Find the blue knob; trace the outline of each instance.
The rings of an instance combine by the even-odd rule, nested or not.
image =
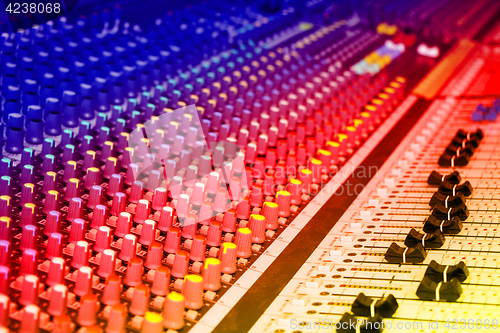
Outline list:
[[[40,106],[36,105],[30,105],[29,107],[28,105],[27,113],[25,117],[25,124],[26,128],[28,126],[28,122],[33,119],[40,120],[42,120],[42,109]]]
[[[82,83],[80,86],[80,91],[81,101],[79,111],[79,118],[87,120],[92,120],[95,116],[93,95],[92,86],[88,84]]]
[[[43,156],[49,154],[53,154],[55,147],[55,141],[51,138],[46,138],[43,140],[42,147],[41,156]]]
[[[43,140],[43,123],[41,120],[37,119],[31,119],[30,121],[29,119],[27,126],[27,130],[26,141],[31,144],[41,144]]]
[[[17,113],[12,113],[8,115],[7,128],[13,127],[22,129],[23,127],[23,117],[21,114]]]
[[[11,128],[7,128],[7,140],[5,148],[7,152],[15,154],[21,153],[24,147],[23,143],[24,139],[24,133],[22,129],[23,128],[9,127]]]
[[[68,104],[64,107],[63,116],[63,125],[66,127],[72,128],[77,127],[79,123],[78,118],[78,109],[76,105],[74,104]]]
[[[62,131],[61,126],[61,115],[59,112],[55,111],[49,111],[47,115],[47,116],[45,124],[45,133],[48,135],[56,136],[60,135]]]

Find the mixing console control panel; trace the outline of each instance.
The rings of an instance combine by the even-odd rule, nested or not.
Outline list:
[[[77,5],[65,0],[52,7],[43,2],[30,13],[15,10],[17,4],[7,0],[0,24],[0,333],[243,332],[299,333],[314,332],[474,332],[500,329],[499,217],[500,193],[500,97],[499,78],[500,2],[493,0],[467,1],[440,0],[408,1],[269,0],[172,4],[160,0],[83,2]]]

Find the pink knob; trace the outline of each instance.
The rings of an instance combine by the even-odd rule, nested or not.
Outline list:
[[[77,197],[73,197],[69,202],[68,214],[66,219],[71,222],[72,220],[73,222],[76,218],[80,218],[82,217],[83,207],[83,201],[82,199]]]
[[[35,249],[37,240],[38,233],[38,229],[36,226],[32,225],[28,225],[23,228],[22,233],[20,247],[19,247],[21,251],[23,251],[27,249]]]
[[[86,222],[82,219],[75,219],[71,224],[71,228],[69,236],[69,242],[72,243],[76,243],[79,241],[84,240],[84,236],[86,231]]]
[[[203,288],[212,291],[216,291],[220,289],[221,285],[220,286],[221,272],[221,263],[219,259],[213,258],[207,258],[204,265],[202,274],[203,280]]]
[[[92,167],[87,169],[87,171],[85,179],[85,189],[90,190],[92,186],[101,184],[102,180],[101,172],[98,168],[94,167]]]
[[[252,237],[251,239],[253,243],[263,243],[265,240],[265,236],[266,220],[264,216],[263,215],[251,214],[248,227],[251,231]]]
[[[54,317],[52,333],[72,333],[74,330],[74,325],[72,322],[71,318],[67,315],[62,315]]]
[[[50,211],[47,215],[45,227],[44,231],[44,235],[48,236],[53,233],[59,233],[60,231],[61,217],[61,213],[57,211]]]
[[[185,303],[185,307],[189,309],[200,309],[203,305],[203,278],[198,275],[186,275],[184,279],[184,283],[182,289],[182,294],[184,297]]]
[[[106,330],[107,333],[121,333],[126,331],[125,328],[126,322],[128,315],[128,310],[126,305],[118,303],[112,306],[110,313]]]
[[[96,295],[90,293],[84,295],[81,299],[80,305],[78,313],[77,320],[78,324],[84,326],[88,326],[96,324],[96,314],[98,310],[97,297]]]
[[[88,264],[88,262],[91,255],[90,247],[88,242],[84,241],[78,241],[75,245],[73,254],[73,258],[71,264],[72,267],[78,269],[81,267],[89,265]]]
[[[171,271],[171,275],[176,278],[184,278],[185,275],[187,275],[189,262],[189,254],[188,252],[183,250],[179,250],[176,254],[174,259],[173,266]]]
[[[266,221],[266,228],[272,230],[276,230],[278,227],[278,204],[271,202],[264,202],[261,213],[265,217]]]
[[[120,213],[125,211],[127,204],[127,195],[121,192],[116,192],[115,194],[114,192],[112,204],[110,212],[113,216],[118,216]]]
[[[278,205],[278,212],[279,216],[286,217],[290,216],[290,208],[291,196],[289,192],[285,191],[278,191],[276,195],[276,202]]]
[[[236,233],[235,239],[235,243],[237,247],[237,256],[243,258],[248,258],[251,256],[252,236],[252,231],[248,228],[239,228]]]
[[[163,255],[162,247],[163,247],[161,243],[154,241],[150,244],[148,250],[145,265],[147,268],[152,269],[156,269],[161,266],[161,263]]]
[[[224,214],[223,220],[222,223],[222,230],[226,232],[230,232],[232,233],[236,231],[236,211],[233,209],[228,209]]]
[[[207,240],[206,244],[209,246],[212,246],[216,247],[220,246],[221,242],[222,234],[222,225],[220,222],[216,221],[211,221],[210,224],[207,234]]]
[[[97,229],[102,226],[105,226],[108,218],[108,208],[101,204],[99,204],[94,207],[94,209],[92,213],[91,228],[96,229]]]
[[[189,259],[193,261],[201,261],[201,262],[205,260],[206,243],[206,239],[205,236],[201,235],[196,235],[193,239],[192,243],[191,248]]]
[[[142,224],[143,222],[149,218],[150,212],[150,202],[144,199],[140,199],[137,204],[136,211],[134,219],[134,222]]]
[[[50,286],[54,286],[58,284],[63,284],[64,282],[64,277],[66,273],[66,264],[64,259],[59,257],[57,257],[52,259],[49,265],[49,270],[48,275],[46,280],[46,284]]]
[[[38,253],[36,250],[32,249],[25,249],[22,254],[21,261],[20,274],[23,275],[33,274],[37,274],[38,258]]]
[[[185,194],[180,194],[178,197],[176,206],[175,207],[177,215],[180,218],[184,218],[188,215],[189,211],[189,202],[190,198],[189,195]]]
[[[185,238],[189,239],[193,239],[196,234],[198,226],[197,217],[196,215],[192,214],[188,214],[184,219],[184,221],[181,221],[182,227],[182,237]]]
[[[205,198],[205,185],[199,182],[194,185],[193,190],[192,196],[190,201],[192,205],[196,206],[200,206],[204,200]]]
[[[144,270],[143,266],[143,262],[140,258],[136,257],[135,257],[131,259],[130,260],[128,264],[125,278],[124,283],[130,287],[134,287],[140,284],[141,284],[143,274]]]
[[[57,257],[62,257],[63,239],[63,238],[62,234],[58,233],[52,233],[49,237],[47,241],[47,248],[45,254],[45,258],[50,260],[51,259]]]
[[[291,197],[291,204],[298,205],[300,205],[302,201],[301,199],[301,195],[302,189],[301,191],[302,186],[302,182],[300,180],[292,178],[287,186],[288,192],[290,193]]]
[[[164,232],[168,231],[171,226],[172,226],[173,220],[173,208],[168,206],[161,207],[161,211],[159,221],[157,227],[159,230]]]
[[[119,259],[123,260],[124,261],[129,261],[133,258],[134,258],[136,254],[137,244],[137,240],[136,236],[131,234],[128,234],[123,237],[120,254],[119,255]]]
[[[97,231],[96,237],[96,241],[94,245],[93,250],[100,253],[107,249],[109,249],[111,241],[112,233],[111,229],[109,227],[105,226],[101,226]]]
[[[219,256],[221,263],[221,273],[233,274],[236,270],[237,247],[235,243],[226,242],[222,244]]]
[[[106,278],[109,276],[113,275],[115,271],[116,261],[116,253],[115,251],[110,249],[105,249],[101,254],[98,271],[97,270],[97,275],[102,276],[100,277]]]
[[[67,306],[67,297],[68,291],[67,287],[63,284],[55,284],[51,289],[49,301],[49,306],[47,310],[48,313],[53,316],[59,316],[65,314],[67,309],[66,304]]]
[[[0,266],[3,266],[10,267],[11,257],[12,248],[10,242],[5,240],[0,240]]]
[[[174,292],[170,292],[166,298],[163,313],[163,323],[166,328],[174,330],[178,330],[184,327],[184,296],[178,293]]]
[[[216,193],[214,203],[213,209],[215,212],[222,213],[226,211],[228,204],[229,203],[227,190],[224,188],[219,188]]]
[[[166,188],[160,187],[156,188],[154,193],[152,205],[152,209],[156,210],[160,210],[161,209],[166,205],[167,199],[167,192]]]
[[[55,211],[59,211],[60,207],[60,201],[59,194],[58,192],[54,190],[50,190],[46,195],[44,205],[43,212],[46,214],[53,210]]]
[[[250,210],[250,203],[248,199],[244,199],[238,203],[236,211],[236,217],[240,219],[247,219],[249,218]]]
[[[173,227],[171,227],[167,233],[164,247],[164,251],[168,253],[175,253],[179,250],[180,246],[181,238],[181,230],[177,228]]]
[[[35,225],[36,221],[36,210],[37,208],[35,204],[31,203],[25,203],[22,207],[21,216],[21,220],[19,226],[23,227],[27,225]]]
[[[10,268],[5,266],[0,266],[0,294],[3,294],[8,295],[10,291],[10,284],[9,286],[10,280]]]
[[[120,192],[122,191],[123,183],[123,179],[121,175],[114,173],[110,175],[109,182],[107,193],[108,196],[113,197],[115,193]],[[112,161],[108,160],[106,164],[114,162]],[[108,166],[109,165],[106,165],[106,170]]]
[[[156,270],[151,291],[154,294],[158,296],[163,296],[167,294],[168,294],[169,285],[170,281],[170,271],[169,267],[161,266],[156,269]]]
[[[103,197],[104,193],[102,187],[98,185],[92,185],[89,191],[89,196],[87,204],[87,208],[94,209],[96,205],[102,204],[103,200]]]
[[[141,237],[140,235],[139,242],[143,245],[147,246],[149,245],[155,240],[156,236],[156,222],[148,219],[149,220],[145,220],[142,226]]]
[[[76,273],[76,279],[75,286],[73,291],[76,295],[81,296],[83,296],[92,292],[92,285],[93,273],[91,268],[87,266],[82,266],[84,267],[80,267]]]
[[[121,277],[115,275],[111,275],[106,278],[105,285],[101,298],[101,302],[107,305],[114,305],[120,303],[120,295],[122,291],[122,286]]]
[[[25,306],[23,310],[22,315],[21,325],[18,332],[21,333],[36,333],[39,331],[39,327],[40,317],[41,311],[39,307],[33,304],[30,304]]]
[[[141,199],[143,198],[144,189],[144,185],[143,182],[139,181],[136,181],[132,183],[129,201],[132,203],[136,203]]]
[[[9,297],[3,294],[0,294],[0,327],[4,327],[8,326],[9,321],[10,301]],[[9,333],[9,330],[7,330],[6,333]]]
[[[130,233],[132,225],[132,216],[130,213],[126,212],[121,212],[118,216],[118,218],[116,224],[116,228],[114,234],[115,236],[120,237],[124,237],[125,235]]]
[[[22,284],[21,293],[18,302],[23,305],[38,304],[39,288],[39,280],[37,276],[29,274],[25,276]]]
[[[141,316],[145,314],[148,308],[150,297],[150,291],[148,286],[144,284],[139,284],[141,285],[136,286],[134,290],[131,303],[129,308],[129,312],[135,315],[139,315]]]

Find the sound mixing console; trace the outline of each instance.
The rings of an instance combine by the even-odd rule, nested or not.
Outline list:
[[[198,2],[172,5],[157,1],[130,0],[69,6],[65,0],[64,14],[45,23],[43,15],[14,16],[15,3],[6,3],[7,21],[1,26],[0,295],[0,333],[187,332],[474,332],[500,330],[500,270],[498,236],[500,193],[500,99],[499,77],[500,3],[494,0],[470,1],[435,0],[275,1]]]

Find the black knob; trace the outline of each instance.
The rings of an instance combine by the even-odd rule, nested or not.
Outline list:
[[[459,233],[462,229],[462,222],[457,216],[452,218],[451,220],[439,219],[433,216],[429,216],[424,222],[423,231],[427,233],[431,233],[439,229],[443,234],[455,234]]]
[[[424,261],[427,255],[426,251],[422,244],[418,244],[414,247],[408,248],[410,247],[402,247],[397,244],[393,242],[389,247],[385,255],[386,260],[391,263],[420,263]]]
[[[449,154],[445,152],[440,157],[438,161],[438,164],[443,167],[457,167],[457,166],[461,167],[465,166],[470,162],[471,156],[466,153],[460,153],[457,157],[457,154]]]
[[[442,182],[447,181],[452,184],[459,184],[461,181],[461,177],[458,171],[455,171],[447,175],[442,175],[440,174],[436,171],[432,171],[428,178],[427,183],[430,185],[441,185]]]
[[[440,248],[444,243],[445,238],[442,232],[438,229],[431,233],[420,233],[415,229],[412,228],[407,236],[405,240],[405,245],[408,247],[414,247],[420,243],[425,248]]]
[[[441,203],[437,203],[432,210],[431,215],[441,220],[450,220],[456,216],[463,222],[469,216],[469,212],[464,203],[455,207],[446,207]]]
[[[465,181],[464,183],[460,184],[453,184],[447,181],[445,181],[440,184],[438,191],[442,194],[447,195],[455,195],[459,192],[463,193],[464,196],[467,197],[471,195],[473,191],[472,185],[471,185],[469,181]]]
[[[395,297],[391,294],[388,295],[379,299],[374,299],[365,295],[364,293],[360,293],[355,300],[352,305],[351,310],[355,315],[369,317],[373,317],[378,314],[385,318],[391,317],[395,313],[399,306],[397,301]]]
[[[431,207],[435,207],[438,203],[442,205],[447,208],[448,207],[456,207],[466,203],[465,198],[465,197],[462,192],[459,192],[455,195],[446,195],[439,192],[436,192],[431,198],[429,204]]]
[[[454,278],[459,280],[461,282],[465,281],[469,275],[469,271],[464,262],[462,261],[455,265],[442,265],[438,263],[433,259],[428,266],[426,270],[424,275],[434,281],[434,282],[449,281]]]
[[[371,317],[364,321],[360,325],[357,329],[358,321],[354,315],[348,312],[344,313],[339,322],[335,325],[337,333],[358,333],[356,332],[365,333],[381,333],[384,327],[383,320],[382,316],[376,314],[375,317]]]
[[[452,279],[447,282],[436,282],[428,277],[424,276],[415,294],[421,299],[426,300],[434,300],[438,301],[442,300],[451,301],[456,301],[460,296],[462,292],[461,284],[459,280],[455,278]]]

